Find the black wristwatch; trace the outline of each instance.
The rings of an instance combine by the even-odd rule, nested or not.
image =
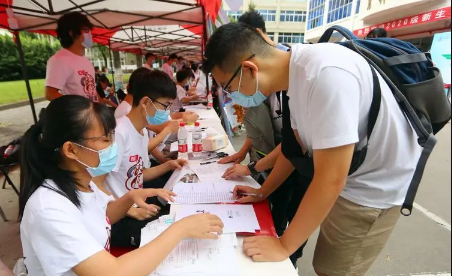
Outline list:
[[[257,164],[257,162],[252,162],[247,166],[250,171],[252,175],[258,175],[259,173],[255,168],[255,167]]]

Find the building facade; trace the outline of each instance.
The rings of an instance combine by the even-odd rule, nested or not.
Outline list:
[[[304,43],[307,18],[307,8],[308,0],[223,0],[223,8],[229,16],[237,20],[244,12],[248,11],[250,4],[254,4],[256,9],[262,14],[266,21],[266,26],[268,35],[274,42],[290,44],[299,43]]]
[[[310,42],[317,42],[323,33],[332,25],[340,25],[354,31],[357,36],[364,37],[374,28],[383,28],[387,30],[390,37],[394,37],[400,39],[410,41],[424,51],[430,50],[433,38],[436,33],[449,32],[451,28],[451,0],[308,0],[308,8],[307,30],[305,36],[306,40]]]

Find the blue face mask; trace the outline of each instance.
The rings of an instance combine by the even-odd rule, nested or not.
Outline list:
[[[170,112],[169,110],[165,111],[163,110],[157,109],[151,99],[151,102],[154,107],[156,111],[155,115],[153,116],[148,115],[147,109],[145,108],[146,115],[146,119],[149,125],[160,125],[165,123],[169,120]]]
[[[117,162],[118,156],[118,147],[116,141],[110,146],[103,150],[97,151],[78,144],[77,145],[85,149],[98,153],[100,162],[98,166],[94,168],[89,166],[82,162],[78,160],[78,162],[86,167],[88,172],[92,177],[96,177],[110,173],[115,167]]]
[[[84,38],[84,42],[81,44],[86,48],[92,48],[93,44],[94,44],[92,34],[93,33],[89,32],[83,34]]]
[[[256,81],[256,93],[251,96],[248,96],[243,94],[238,90],[230,94],[229,96],[233,102],[245,108],[256,107],[262,104],[267,98],[259,89],[259,81],[258,76],[257,74]],[[238,89],[240,89],[242,80],[243,72],[243,70],[240,75],[239,85]]]

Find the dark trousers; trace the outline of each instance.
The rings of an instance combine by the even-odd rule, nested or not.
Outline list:
[[[156,196],[152,198],[148,198],[146,202],[149,204],[153,204],[161,207],[161,210],[157,217],[154,217],[148,220],[140,221],[126,216],[121,220],[113,225],[112,224],[112,228],[111,239],[112,237],[111,245],[114,247],[139,247],[141,240],[141,229],[145,227],[148,223],[159,218],[161,216],[168,215],[170,212],[170,205],[163,206],[160,202]],[[171,176],[172,172],[170,172],[152,181],[148,181],[143,184],[144,188],[159,189],[163,188]]]
[[[311,179],[305,177],[296,172],[294,172],[269,198],[272,208],[272,214],[278,236],[283,236],[289,222],[291,223],[297,212],[300,204],[309,186]],[[303,251],[307,243],[307,242],[301,246],[290,258],[294,266],[296,267],[296,263],[303,255]]]

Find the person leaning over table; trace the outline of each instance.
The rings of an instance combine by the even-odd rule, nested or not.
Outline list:
[[[59,40],[63,48],[50,58],[47,63],[46,82],[46,91],[45,95],[47,100],[51,101],[64,95],[78,95],[89,99],[94,102],[99,102],[100,98],[96,90],[96,83],[94,67],[85,55],[85,49],[91,48],[93,44],[93,40],[91,32],[93,25],[86,16],[78,12],[73,12],[63,15],[58,19],[56,32]]]
[[[96,90],[98,94],[101,99],[102,103],[106,104],[114,108],[117,108],[118,106],[112,99],[116,100],[114,96],[114,89],[113,87],[109,87],[109,82],[108,78],[102,75],[103,76],[99,76],[98,84],[96,86]]]
[[[41,113],[40,121],[26,132],[23,141],[23,152],[21,168],[22,175],[21,182],[22,191],[20,199],[21,239],[27,269],[30,276],[58,275],[63,276],[97,276],[101,275],[116,276],[134,276],[150,274],[184,238],[216,239],[217,235],[211,233],[222,233],[223,224],[218,217],[208,214],[193,216],[172,225],[156,239],[143,247],[117,258],[110,254],[110,241],[111,225],[123,218],[134,203],[151,212],[153,208],[145,203],[146,197],[159,196],[171,201],[175,194],[169,191],[150,189],[132,190],[116,200],[100,191],[91,181],[92,177],[108,173],[114,168],[118,156],[117,145],[114,139],[115,119],[107,107],[80,96],[69,95],[56,99]]]
[[[258,105],[275,91],[288,90],[283,102],[284,124],[282,151],[270,176],[259,190],[240,186],[235,188],[234,193],[241,203],[261,201],[266,198],[296,169],[301,173],[312,173],[313,179],[295,217],[282,237],[278,238],[264,237],[247,238],[244,243],[245,253],[256,261],[281,261],[287,258],[308,239],[317,228],[321,228],[314,259],[314,267],[318,275],[339,276],[351,275],[362,276],[366,274],[386,244],[400,216],[400,207],[404,200],[420,155],[415,133],[403,115],[389,87],[378,74],[374,75],[367,61],[356,53],[342,46],[331,43],[308,45],[293,45],[291,52],[280,51],[267,43],[256,29],[244,24],[232,23],[221,27],[212,35],[206,47],[203,69],[207,72],[212,72],[218,83],[238,99]],[[380,113],[369,143],[367,143],[367,127],[370,108],[374,93],[374,78],[378,79],[382,92]],[[360,167],[351,166],[354,153],[368,145],[367,157]],[[257,197],[249,196],[239,198],[241,193],[253,193],[261,195]],[[308,170],[305,164],[313,163],[313,170]]]

